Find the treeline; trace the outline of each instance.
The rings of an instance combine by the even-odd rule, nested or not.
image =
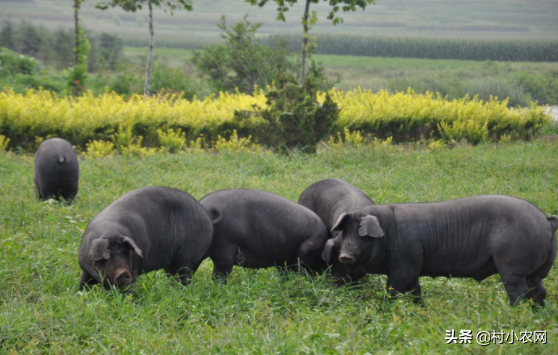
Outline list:
[[[46,66],[58,69],[67,69],[75,64],[74,46],[75,42],[75,34],[73,30],[60,28],[56,30],[49,30],[42,26],[36,26],[27,22],[22,22],[18,24],[8,21],[0,29],[0,46],[4,47],[21,54],[33,57],[39,60]],[[115,69],[123,57],[123,41],[115,35],[87,31],[86,34],[91,47],[87,57],[89,72],[95,72],[101,69]]]
[[[316,36],[317,44],[317,53],[321,54],[412,58],[474,60],[552,62],[558,62],[558,41],[530,40],[483,40],[449,39],[411,38],[385,37],[377,37],[357,35],[334,35],[324,34]],[[260,39],[263,44],[273,47],[277,38],[283,40],[292,51],[300,51],[300,36],[294,35],[286,35],[278,37],[267,36]]]

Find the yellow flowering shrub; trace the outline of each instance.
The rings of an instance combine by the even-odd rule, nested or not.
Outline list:
[[[10,141],[10,139],[3,135],[0,135],[0,152],[6,151],[8,147],[8,145]]]
[[[22,146],[33,149],[36,145],[36,137],[60,136],[80,148],[92,141],[112,141],[121,153],[130,146],[133,152],[138,151],[142,143],[148,146],[169,146],[159,131],[173,139],[173,144],[182,144],[184,138],[195,146],[205,141],[191,141],[203,135],[206,142],[219,142],[218,136],[235,129],[247,138],[260,123],[256,120],[243,128],[234,118],[234,111],[251,111],[254,105],[266,108],[266,101],[262,90],[257,90],[253,95],[220,92],[218,96],[209,96],[203,100],[174,98],[133,96],[129,100],[111,91],[95,97],[90,91],[79,97],[62,97],[49,91],[29,89],[25,94],[18,94],[9,89],[0,93],[0,127],[3,135]],[[385,139],[391,136],[394,141],[417,141],[423,139],[466,140],[472,143],[479,143],[488,140],[498,141],[502,135],[508,135],[514,139],[531,138],[551,119],[542,107],[534,105],[527,109],[507,108],[507,101],[499,101],[495,98],[485,101],[468,97],[457,100],[449,100],[434,93],[418,94],[410,90],[393,94],[383,90],[374,94],[371,90],[357,89],[343,92],[332,90],[328,93],[341,109],[339,118],[334,127],[335,132],[363,135],[370,134]],[[354,136],[350,144],[360,144],[358,136]]]
[[[467,96],[461,99],[448,100],[437,93],[416,94],[411,88],[406,92],[391,94],[384,90],[376,93],[359,88],[351,91],[342,92],[333,90],[329,93],[341,108],[340,117],[336,124],[337,131],[347,128],[353,131],[369,132],[381,137],[393,136],[396,141],[416,141],[433,137],[464,138],[473,143],[479,143],[486,139],[497,139],[504,134],[525,138],[530,138],[535,135],[543,125],[549,122],[550,116],[544,112],[545,108],[534,104],[528,109],[515,109],[507,107],[507,100],[499,101],[495,98],[485,101]]]
[[[246,138],[239,138],[236,129],[235,129],[231,135],[228,140],[224,138],[219,135],[217,140],[214,144],[215,149],[219,151],[231,151],[236,152],[247,151],[251,151],[260,152],[262,149],[260,145],[251,142],[251,135]]]
[[[165,132],[161,130],[157,130],[159,141],[161,147],[167,150],[171,153],[175,153],[180,150],[186,146],[186,136],[184,132],[180,129],[176,131],[171,129],[170,129]]]
[[[93,158],[100,158],[108,156],[113,155],[115,151],[115,147],[113,143],[104,141],[95,140],[87,143],[86,146],[87,150],[86,151],[85,156]]]
[[[347,127],[343,127],[343,133],[337,131],[337,140],[334,136],[330,136],[330,138],[328,141],[328,145],[335,147],[340,147],[344,145],[358,147],[362,145],[364,138],[359,131],[351,132]]]

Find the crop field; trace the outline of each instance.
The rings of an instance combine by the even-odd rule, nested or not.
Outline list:
[[[319,19],[312,33],[336,33],[390,36],[460,38],[558,39],[558,22],[555,14],[558,9],[555,0],[535,0],[528,2],[517,0],[504,0],[490,1],[476,0],[465,2],[457,0],[431,0],[418,2],[411,0],[378,0],[376,6],[370,6],[364,11],[343,14],[344,23],[334,27],[326,18],[331,8],[326,4],[312,5],[311,10],[317,12]],[[260,34],[297,34],[301,32],[300,23],[304,5],[300,2],[286,14],[286,22],[276,21],[276,6],[272,3],[262,8],[251,6],[243,0],[208,0],[194,2],[193,12],[177,11],[171,16],[159,9],[155,10],[155,27],[158,43],[176,47],[197,46],[220,40],[219,31],[215,24],[224,13],[231,23],[240,21],[245,14],[249,14],[250,21],[264,23]],[[146,9],[131,14],[119,9],[95,10],[95,1],[84,1],[80,14],[86,29],[116,34],[139,45],[146,45],[148,36]],[[1,0],[0,23],[8,19],[16,21],[23,19],[50,28],[73,26],[73,7],[67,0]]]
[[[540,139],[535,141],[504,144],[458,145],[433,149],[415,145],[363,146],[359,148],[322,146],[316,155],[222,152],[190,150],[141,158],[126,158],[120,155],[97,159],[81,158],[80,192],[73,205],[36,201],[33,183],[33,156],[26,154],[0,153],[0,353],[53,354],[97,353],[114,354],[186,354],[291,354],[308,353],[331,354],[503,353],[510,354],[556,354],[558,350],[558,274],[555,267],[545,281],[548,292],[546,308],[533,311],[528,301],[512,309],[499,276],[495,275],[479,283],[469,279],[422,278],[424,303],[416,306],[408,296],[386,301],[384,291],[385,275],[370,275],[354,287],[336,287],[324,276],[293,273],[283,275],[273,269],[251,270],[235,267],[227,285],[211,281],[212,262],[205,260],[188,287],[183,287],[160,271],[141,276],[128,292],[98,288],[78,293],[79,267],[77,261],[77,252],[83,231],[90,219],[120,196],[134,189],[151,185],[172,186],[186,191],[198,199],[215,190],[231,188],[257,188],[276,193],[295,201],[306,187],[320,179],[337,177],[353,184],[371,196],[376,203],[435,201],[479,194],[506,194],[528,199],[548,214],[558,215],[558,140]],[[513,329],[518,334],[525,331],[547,331],[547,344],[514,342],[479,346],[474,335],[481,331],[510,333]],[[472,344],[446,344],[446,331],[454,329],[457,335],[462,330],[472,330]]]

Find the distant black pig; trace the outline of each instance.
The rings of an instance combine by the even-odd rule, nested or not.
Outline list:
[[[421,294],[419,276],[467,277],[480,281],[499,272],[509,297],[511,305],[515,305],[521,298],[526,297],[543,306],[546,293],[542,280],[547,276],[555,261],[557,249],[556,241],[557,217],[549,217],[533,204],[525,200],[507,196],[485,195],[440,202],[379,205],[371,206],[341,215],[332,229],[342,231],[342,244],[339,258],[341,262],[356,266],[361,265],[370,273],[388,274],[387,287],[391,293],[402,292],[411,292],[419,298]]]
[[[357,210],[374,204],[373,200],[363,192],[352,185],[342,180],[333,178],[319,181],[309,186],[301,195],[299,199],[299,203],[316,213],[321,219],[330,233],[329,238],[325,246],[322,257],[329,265],[333,264],[332,271],[332,276],[337,279],[340,283],[357,281],[367,273],[362,266],[353,267],[350,265],[341,263],[338,258],[342,240],[340,231],[330,231],[341,214]]]
[[[272,266],[296,269],[298,264],[311,270],[322,271],[326,266],[320,256],[328,237],[327,230],[318,216],[308,209],[276,194],[254,189],[231,189],[210,193],[199,201],[210,214],[214,222],[213,240],[209,253],[214,265],[213,275],[225,281],[235,265],[251,268],[264,268]]]
[[[36,190],[37,197],[42,200],[47,200],[53,198],[58,200],[62,199],[70,201],[74,199],[78,192],[79,178],[79,165],[77,155],[70,143],[63,139],[59,138],[50,138],[41,143],[35,155],[34,181]]]
[[[79,250],[79,263],[83,272],[80,283],[80,290],[86,285],[92,285],[104,281],[103,286],[109,289],[111,284],[119,287],[131,284],[138,275],[163,268],[167,274],[178,274],[181,282],[186,284],[205,257],[212,240],[212,223],[205,209],[192,197],[183,191],[167,187],[146,187],[131,192],[123,196],[107,207],[90,221],[84,233]]]

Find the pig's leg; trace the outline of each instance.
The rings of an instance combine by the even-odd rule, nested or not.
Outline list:
[[[300,266],[307,267],[314,271],[321,272],[328,266],[322,261],[321,256],[325,244],[327,240],[319,236],[315,236],[310,238],[301,244],[298,249],[297,255],[300,260]]]
[[[407,267],[401,267],[390,271],[388,278],[386,287],[389,294],[393,297],[400,293],[410,292],[420,300],[421,294],[421,288],[419,282],[419,272],[420,268],[417,269],[416,266],[407,265]]]
[[[528,279],[527,283],[529,290],[526,296],[529,299],[533,299],[534,302],[543,307],[545,306],[544,300],[546,297],[547,292],[543,284],[541,277],[534,277],[529,279]]]
[[[80,280],[79,290],[83,290],[85,287],[86,286],[92,286],[96,284],[98,284],[98,282],[95,278],[85,271],[82,271],[82,274]]]
[[[238,246],[235,244],[226,245],[217,247],[211,252],[210,257],[214,264],[214,268],[212,274],[213,278],[221,281],[225,284],[227,283],[227,279],[229,275],[232,271],[238,252]]]

